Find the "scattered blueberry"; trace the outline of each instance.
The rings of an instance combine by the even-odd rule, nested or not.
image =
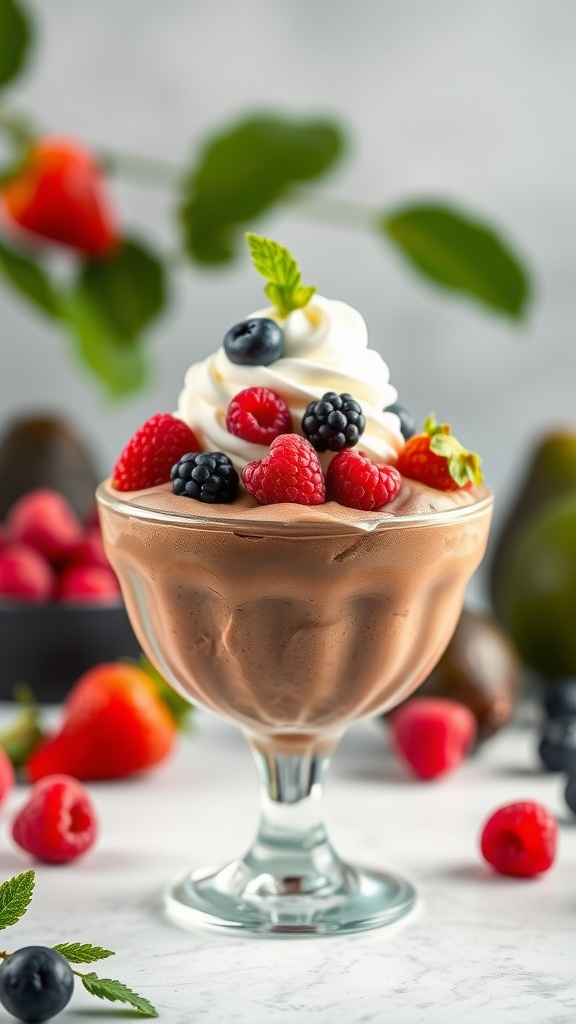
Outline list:
[[[231,461],[225,454],[218,452],[187,453],[171,469],[172,490],[175,494],[193,498],[205,503],[231,503],[238,493],[239,479],[238,474]]]
[[[237,364],[267,366],[282,356],[284,344],[284,338],[283,331],[274,320],[267,318],[253,318],[236,324],[227,331],[223,343],[224,349],[230,361]]]
[[[0,1001],[8,1012],[27,1024],[46,1021],[56,1015],[69,1003],[74,987],[74,978],[72,970],[65,958],[56,951],[44,946],[27,946],[16,951],[5,960],[0,967]]]
[[[416,423],[411,413],[404,407],[395,402],[383,411],[395,413],[398,417],[400,421],[400,425],[401,433],[406,441],[416,433]]]
[[[576,679],[571,678],[556,681],[547,691],[544,700],[545,709],[547,714],[550,719],[554,719],[564,717],[576,716]]]
[[[571,775],[570,775],[567,781],[565,791],[565,799],[568,806],[573,813],[576,814],[576,773]]]
[[[328,450],[336,452],[355,445],[364,431],[366,423],[360,404],[348,393],[326,392],[320,400],[309,403],[302,418],[302,429],[307,438],[317,451],[324,452]]]
[[[576,773],[576,718],[570,717],[563,717],[548,721],[544,726],[539,746],[539,753],[542,761],[548,770],[557,772],[564,771]]]

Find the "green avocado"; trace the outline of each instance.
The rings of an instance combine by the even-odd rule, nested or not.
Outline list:
[[[576,676],[576,493],[550,501],[526,523],[506,555],[507,574],[499,583],[499,612],[505,626],[524,660],[545,677]]]

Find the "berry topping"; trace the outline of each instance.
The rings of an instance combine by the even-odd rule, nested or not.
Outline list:
[[[393,413],[400,419],[400,429],[403,437],[406,441],[416,433],[416,423],[411,413],[403,406],[395,402],[383,411]]]
[[[47,776],[33,786],[30,797],[14,820],[12,831],[15,842],[38,859],[47,863],[64,863],[76,858],[92,846],[96,838],[97,824],[94,809],[88,792],[78,780],[68,775],[54,774]]]
[[[576,771],[576,717],[560,717],[548,721],[544,726],[539,745],[539,752],[542,762],[548,770],[553,772],[568,771]]]
[[[195,499],[205,503],[230,503],[237,497],[239,481],[238,474],[227,455],[219,452],[192,452],[183,456],[173,467],[171,472],[172,488],[175,494]]]
[[[437,424],[432,414],[426,421],[423,433],[415,435],[408,440],[398,459],[397,467],[402,475],[438,489],[447,491],[459,489],[467,489],[482,482],[482,476],[479,457],[474,453],[467,451],[450,432],[450,427],[446,424]]]
[[[395,498],[401,486],[401,476],[393,466],[375,464],[362,452],[345,450],[336,454],[329,465],[326,477],[327,500],[333,500],[346,507],[369,511],[378,510]]]
[[[0,967],[0,1001],[6,1010],[20,1021],[27,1022],[44,1022],[58,1014],[70,1001],[74,987],[74,974],[68,962],[60,952],[43,946],[28,946],[21,948],[8,956]]]
[[[289,409],[283,399],[272,390],[262,387],[252,387],[239,392],[231,401],[228,407],[226,417],[226,427],[230,433],[244,440],[258,444],[268,445],[281,434],[292,432],[292,421]]]
[[[227,331],[223,341],[223,346],[228,359],[235,364],[268,366],[282,356],[284,344],[284,338],[283,331],[274,320],[267,318],[253,318],[236,324]]]
[[[194,432],[181,420],[167,413],[159,413],[147,420],[135,433],[122,452],[114,468],[112,476],[112,486],[121,491],[128,491],[157,486],[170,480],[171,470],[175,462],[188,452],[200,450],[201,446]]]
[[[268,455],[263,459],[248,464],[241,473],[244,486],[261,505],[287,502],[305,505],[317,505],[325,502],[325,484],[319,461],[315,450],[307,440],[295,434],[282,434],[272,442]]]
[[[302,421],[302,430],[315,449],[320,452],[331,451],[336,452],[355,445],[364,431],[366,423],[360,404],[347,393],[326,392],[321,400],[312,402],[307,406]]]
[[[417,697],[402,705],[392,713],[389,719],[394,747],[403,759],[420,778],[431,779],[454,769],[462,762],[474,743],[477,727],[475,716],[467,707],[449,698]]]
[[[490,817],[483,827],[481,837],[481,852],[485,859],[498,873],[511,876],[528,877],[547,871],[555,859],[557,836],[557,826],[555,820],[544,806],[532,802],[517,802],[500,808]]]

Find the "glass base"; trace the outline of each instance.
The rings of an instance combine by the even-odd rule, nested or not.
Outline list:
[[[276,877],[270,874],[255,874],[248,861],[238,861],[222,869],[202,869],[179,878],[169,887],[165,897],[166,910],[171,920],[188,929],[201,926],[224,931],[241,931],[245,933],[297,935],[351,933],[387,925],[406,915],[414,905],[417,895],[410,883],[396,876],[357,869],[341,862],[338,882],[294,876]]]

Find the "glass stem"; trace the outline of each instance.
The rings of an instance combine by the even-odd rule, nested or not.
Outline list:
[[[322,809],[323,783],[332,752],[285,754],[268,749],[248,738],[255,761],[260,783],[261,803],[261,817],[256,839],[244,862],[249,868],[253,879],[252,892],[260,894],[298,894],[334,891],[343,884],[346,869],[330,846],[324,823]]]

